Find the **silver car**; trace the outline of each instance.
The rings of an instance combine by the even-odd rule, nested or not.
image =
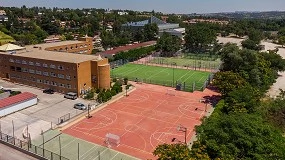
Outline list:
[[[77,109],[82,110],[86,110],[87,108],[88,107],[81,103],[76,103],[75,105],[74,103],[74,108]]]

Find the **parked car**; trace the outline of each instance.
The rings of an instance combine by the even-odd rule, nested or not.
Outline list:
[[[71,92],[69,92],[65,94],[64,97],[64,98],[73,99],[73,100],[77,99],[77,93]]]
[[[49,88],[50,89],[47,89],[43,90],[43,93],[50,94],[54,94],[54,90],[53,90]]]
[[[76,103],[75,105],[74,103],[74,108],[77,109],[82,110],[86,110],[87,108],[88,107],[81,103]]]

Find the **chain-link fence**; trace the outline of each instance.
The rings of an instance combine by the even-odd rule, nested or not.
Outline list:
[[[99,102],[95,102],[94,104],[89,104],[87,110],[73,110],[73,111],[66,114],[58,118],[58,123],[57,123],[58,125],[68,121],[73,118],[77,116],[82,114],[86,114],[91,111],[101,106]]]
[[[4,133],[0,132],[0,140],[10,144],[18,148],[32,153],[38,156],[42,157],[46,159],[53,160],[70,160],[53,152],[47,150],[42,147],[41,147],[31,144],[31,142],[29,138],[26,139],[28,140],[21,140],[17,138]]]

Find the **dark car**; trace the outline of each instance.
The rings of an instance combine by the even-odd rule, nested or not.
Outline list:
[[[86,107],[85,105],[81,103],[78,103],[74,104],[74,106],[75,109],[86,110],[87,109],[87,105]]]
[[[42,93],[50,94],[54,94],[54,90],[50,89],[46,89],[42,91],[44,92]]]

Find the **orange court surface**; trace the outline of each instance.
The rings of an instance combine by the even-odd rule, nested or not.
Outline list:
[[[94,113],[92,113],[92,117],[88,119],[87,118],[75,123],[63,131],[65,133],[81,139],[101,145],[106,146],[105,141],[105,134],[110,133],[120,136],[120,145],[110,148],[141,159],[156,159],[152,153],[157,145],[165,143],[184,143],[185,133],[177,130],[177,126],[181,125],[187,128],[186,138],[188,143],[195,133],[194,130],[195,125],[200,125],[201,121],[199,120],[213,107],[200,100],[204,98],[219,95],[217,92],[207,89],[203,92],[195,91],[194,93],[175,91],[175,95],[171,95],[167,94],[169,87],[160,86],[148,84],[134,84],[136,89],[127,96],[125,96]],[[172,142],[174,138],[176,141]]]

